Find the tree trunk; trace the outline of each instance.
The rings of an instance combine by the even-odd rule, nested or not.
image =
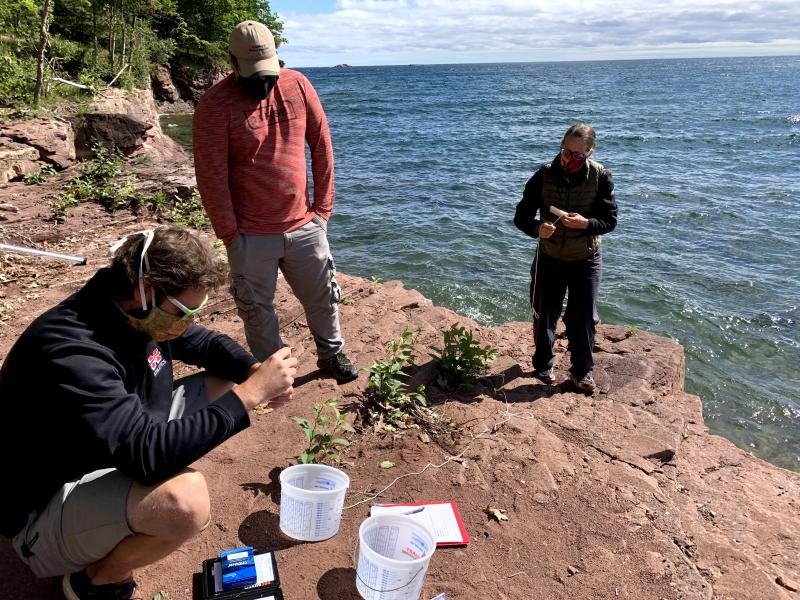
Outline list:
[[[125,65],[126,63],[126,53],[128,34],[128,29],[127,22],[125,14],[123,9],[120,21],[121,21],[122,33],[122,44],[120,60],[120,64]]]
[[[112,69],[115,64],[116,36],[115,35],[115,3],[111,3],[110,7],[109,18],[109,45],[110,61]]]
[[[120,59],[120,64],[125,64],[126,51],[127,33],[127,29],[123,18],[122,24],[123,22],[122,41],[122,45]]]
[[[97,65],[98,54],[99,50],[98,46],[97,23],[97,0],[92,0],[92,24],[93,46],[94,53],[93,56],[93,62],[95,68]]]
[[[138,50],[137,37],[137,16],[134,14],[132,22],[130,38],[131,36],[128,65],[131,65],[131,71],[128,73],[134,86],[136,85],[134,78],[133,65],[135,64],[136,58],[135,54]]]
[[[42,11],[40,34],[40,42],[39,53],[37,63],[37,70],[36,81],[34,91],[34,104],[38,106],[41,100],[45,65],[45,58],[48,32],[49,28],[49,20],[50,0],[44,0]]]

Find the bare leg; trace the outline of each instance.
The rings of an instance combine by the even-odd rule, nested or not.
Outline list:
[[[132,486],[128,497],[127,510],[128,525],[135,535],[123,539],[106,557],[87,567],[87,573],[95,585],[120,582],[130,579],[134,569],[153,563],[167,556],[206,527],[210,517],[210,501],[207,486],[203,475],[191,469],[187,469],[174,477],[156,486],[148,487],[135,482]]]

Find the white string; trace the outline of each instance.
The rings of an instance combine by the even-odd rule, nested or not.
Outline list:
[[[384,488],[364,499],[343,508],[344,511],[355,507],[372,500],[381,495],[401,479],[411,476],[423,474],[428,468],[440,468],[452,461],[461,458],[466,452],[475,440],[480,438],[487,433],[494,433],[498,427],[502,426],[509,419],[506,419],[488,428],[476,435],[471,433],[471,441],[464,447],[462,451],[455,455],[448,456],[442,463],[438,464],[429,463],[419,471],[404,474],[396,478]]]
[[[536,288],[539,269],[538,265],[539,259],[541,241],[542,237],[538,236],[535,259],[533,285],[531,292],[531,319],[532,333],[535,340],[535,331],[534,320],[539,318],[539,316],[535,309]],[[561,213],[552,224],[554,227],[566,213],[557,209]],[[540,222],[539,230],[544,223],[544,222]]]
[[[525,420],[532,420],[537,418],[531,411],[527,410],[520,412],[511,412],[509,409],[509,404],[506,393],[502,390],[503,386],[497,389],[501,390],[505,407],[503,411],[497,411],[502,418],[502,420],[487,428],[477,434],[470,434],[472,438],[468,444],[457,454],[449,456],[440,464],[429,463],[419,471],[407,473],[397,477],[381,490],[355,503],[345,507],[341,510],[347,510],[368,502],[380,496],[399,481],[410,476],[421,475],[430,468],[442,468],[447,464],[462,457],[470,447],[474,441],[481,438],[487,434],[493,434],[503,425],[513,418],[519,418]]]
[[[142,305],[142,309],[146,311],[147,307],[144,284],[144,274],[146,269],[149,274],[150,270],[150,266],[146,254],[154,238],[155,232],[151,228],[140,233],[146,237],[141,251],[139,269],[139,279],[138,281]],[[156,305],[155,289],[152,287],[152,306],[155,307]]]
[[[145,297],[144,282],[144,274],[145,270],[149,273],[150,267],[146,254],[154,238],[155,232],[153,229],[147,229],[131,234],[122,238],[113,244],[110,248],[110,255],[114,256],[124,243],[133,236],[144,235],[145,239],[140,257],[139,265],[138,282],[143,310],[147,311],[147,305]],[[155,306],[155,293],[153,289],[153,306]]]

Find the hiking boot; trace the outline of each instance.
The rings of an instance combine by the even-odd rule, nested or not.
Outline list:
[[[133,580],[117,583],[98,585],[93,585],[85,569],[75,573],[64,575],[62,582],[62,589],[67,600],[133,600],[133,593],[137,586]]]
[[[588,394],[593,393],[596,389],[596,385],[593,379],[592,373],[590,371],[585,375],[579,379],[575,375],[571,373],[570,375],[572,382],[577,389],[581,392]]]
[[[342,351],[329,358],[325,359],[318,359],[317,363],[317,367],[324,372],[330,374],[339,383],[343,383],[355,380],[358,376],[358,370]]]
[[[540,370],[534,369],[533,373],[533,377],[546,384],[549,385],[553,384],[555,380],[554,374],[554,370],[551,366],[551,368],[543,369]]]

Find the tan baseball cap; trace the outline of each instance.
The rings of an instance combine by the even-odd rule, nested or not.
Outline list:
[[[280,67],[273,35],[264,24],[254,21],[244,21],[236,26],[230,34],[229,43],[229,51],[237,60],[240,72],[243,77],[250,77],[254,75],[279,75]]]

